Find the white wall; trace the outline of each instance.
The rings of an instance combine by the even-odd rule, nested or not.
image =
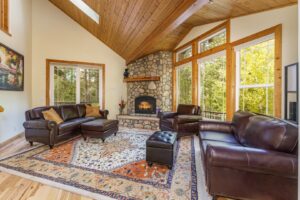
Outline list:
[[[118,114],[118,104],[122,95],[125,100],[126,98],[126,84],[123,83],[123,73],[125,65],[126,65],[125,60],[118,55],[98,39],[91,34],[70,18],[47,0],[32,0],[33,3],[32,8],[33,27],[32,32],[32,57],[33,61],[32,86],[32,105],[33,107],[45,105],[46,85],[46,59],[54,59],[98,63],[102,63],[106,65],[106,70],[105,97],[106,107],[110,112],[109,118],[115,118],[116,114]]]
[[[25,110],[29,109],[31,104],[31,0],[10,0],[10,32],[12,36],[10,36],[0,30],[0,42],[18,52],[24,55],[25,63],[25,70],[24,91],[19,92],[13,91],[6,91],[0,90],[0,105],[4,106],[5,112],[0,114],[0,143],[24,131],[22,125],[25,119]]]
[[[279,24],[282,24],[283,31],[282,32],[282,59],[283,71],[282,69],[283,85],[284,83],[284,66],[298,62],[298,5],[293,5],[295,6],[291,6],[258,13],[241,17],[231,19],[231,40],[232,42],[243,38],[266,29]],[[180,43],[178,47],[193,39],[214,27],[225,21],[222,21],[193,28]],[[284,110],[284,99],[282,96],[282,111]],[[282,84],[282,90],[284,96],[284,88]]]

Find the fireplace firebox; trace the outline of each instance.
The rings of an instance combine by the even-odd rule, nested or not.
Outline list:
[[[135,99],[135,113],[144,114],[155,114],[156,112],[156,98],[149,96],[140,96],[136,98]]]

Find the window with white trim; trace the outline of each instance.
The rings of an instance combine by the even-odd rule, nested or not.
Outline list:
[[[103,70],[102,66],[94,66],[74,64],[70,64],[50,63],[50,105],[57,105],[81,103],[98,104],[101,108],[102,104],[103,92],[102,88],[103,82]]]
[[[237,80],[236,89],[237,93],[236,98],[236,110],[242,110],[249,111],[257,113],[269,115],[274,116],[274,76],[275,54],[275,43],[274,34],[272,34],[242,45],[235,48],[236,56],[236,64],[237,68],[236,79]]]
[[[176,62],[178,62],[188,58],[192,57],[192,46],[190,46],[182,50],[180,50],[180,51],[176,53]]]

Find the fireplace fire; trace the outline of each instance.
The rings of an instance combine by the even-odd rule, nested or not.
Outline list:
[[[155,114],[156,112],[156,99],[154,97],[148,96],[140,96],[135,99],[135,113],[144,114]]]

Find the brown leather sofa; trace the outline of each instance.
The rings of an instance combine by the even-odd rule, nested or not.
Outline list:
[[[199,106],[193,105],[189,105],[179,104],[177,110],[177,112],[161,112],[157,115],[160,119],[159,124],[160,130],[165,131],[176,131],[177,133],[177,138],[193,134],[198,134],[199,127],[198,122],[202,119],[201,114],[201,110]]]
[[[26,120],[23,125],[25,129],[25,136],[26,140],[30,142],[31,146],[35,142],[43,143],[50,146],[51,148],[57,143],[75,136],[81,133],[80,130],[82,123],[88,122],[96,119],[92,117],[85,117],[86,108],[84,104],[78,104],[76,105],[49,106],[43,107],[39,107],[29,110],[25,112],[25,116]],[[51,109],[49,108],[53,108],[62,118],[64,122],[58,125],[53,121],[44,120],[42,112]],[[101,118],[106,119],[109,112],[106,110],[100,110]]]
[[[232,123],[215,121],[201,121],[199,124],[199,134],[202,158],[204,165],[206,179],[206,183],[209,193],[215,197],[219,196],[230,197],[236,199],[271,200],[297,200],[297,181],[298,158],[297,154],[298,148],[298,126],[294,125],[282,120],[266,116],[243,112],[237,112],[234,116]]]

